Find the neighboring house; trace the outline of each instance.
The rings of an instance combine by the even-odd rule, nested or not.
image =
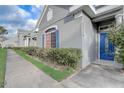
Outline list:
[[[22,30],[19,29],[17,33],[18,41],[18,47],[36,47],[37,45],[37,41],[36,43],[37,37],[37,33],[32,31],[28,31]]]
[[[2,46],[3,47],[17,47],[18,43],[17,45],[17,38],[15,37],[11,38],[6,39],[8,40],[3,41]]]
[[[38,47],[47,48],[80,48],[82,51],[83,56],[81,62],[81,67],[83,68],[90,64],[90,63],[97,62],[102,62],[97,60],[104,60],[104,62],[109,63],[114,63],[114,47],[112,43],[108,40],[107,33],[110,29],[112,27],[115,25],[120,25],[118,24],[122,23],[123,19],[124,10],[122,5],[82,5],[78,6],[68,5],[47,5],[49,6],[45,6],[42,14],[37,23],[36,28],[37,30],[38,28],[38,36],[37,45]]]

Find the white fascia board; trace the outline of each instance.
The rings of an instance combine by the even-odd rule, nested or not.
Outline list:
[[[72,12],[78,9],[84,5],[75,5],[69,8],[69,12]]]
[[[91,21],[96,22],[100,21],[110,18],[115,17],[115,18],[119,16],[123,16],[122,12],[123,14],[123,11],[121,10],[114,12],[114,11],[118,9],[111,9],[110,11],[104,12],[104,14],[105,14],[107,15],[97,16]],[[107,14],[107,12],[108,12],[108,13]],[[101,15],[101,14],[100,13],[100,15]],[[103,13],[102,13],[102,14],[103,14]]]
[[[95,9],[94,9],[93,5],[88,5],[84,7],[83,6],[83,11],[92,18],[95,17],[96,13]]]
[[[96,11],[93,5],[89,5],[90,9],[94,12],[95,15],[96,13]]]
[[[119,5],[110,5],[108,6],[107,6],[103,8],[97,10],[96,13],[97,16],[108,12],[112,12],[111,11],[119,9],[119,8],[123,6]]]
[[[38,28],[42,20],[45,13],[47,9],[48,5],[45,5],[43,11],[42,13],[41,11],[41,16],[40,16],[36,25],[35,29],[39,29]]]
[[[100,16],[93,19],[92,21],[95,22],[101,21],[112,17],[118,14],[118,12],[114,12],[116,13],[111,13],[107,15]]]
[[[81,8],[82,8],[82,10],[86,12],[91,18],[96,17],[109,12],[116,10],[122,7],[122,5],[109,5],[97,10],[94,9],[96,8],[92,5],[77,5],[70,7],[69,12],[70,13],[75,13],[73,12]]]
[[[90,17],[94,17],[96,13],[94,8],[93,5],[75,5],[71,7],[70,6],[69,13],[70,14],[76,12],[78,10],[82,10],[86,12]]]

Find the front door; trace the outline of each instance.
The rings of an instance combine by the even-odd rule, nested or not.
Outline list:
[[[107,34],[108,36],[107,32],[101,32],[100,35],[100,59],[105,60],[115,61],[114,60],[114,46],[108,39],[108,38]]]

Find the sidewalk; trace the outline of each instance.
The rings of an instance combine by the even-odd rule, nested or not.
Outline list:
[[[32,64],[24,59],[18,55],[12,50],[8,50],[6,71],[5,80],[6,80],[5,83],[6,83],[5,87],[8,88],[33,88],[48,87],[46,88],[50,87],[48,88],[55,87],[59,87],[58,82],[53,79],[49,76],[47,75],[43,72],[37,68]]]

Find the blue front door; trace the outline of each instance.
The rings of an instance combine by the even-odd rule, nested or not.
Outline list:
[[[104,32],[100,33],[100,59],[107,60],[114,61],[114,45],[109,41],[107,36],[108,34]]]

